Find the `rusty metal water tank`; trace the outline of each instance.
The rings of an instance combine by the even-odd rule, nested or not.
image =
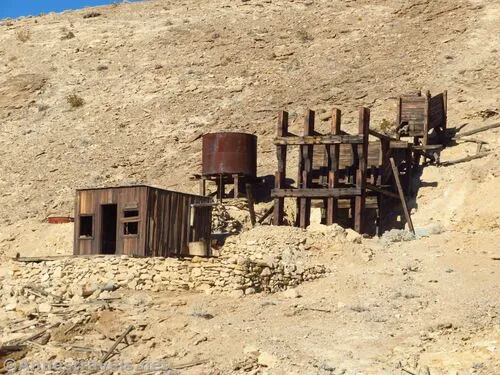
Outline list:
[[[203,136],[202,149],[202,175],[207,176],[236,174],[251,177],[256,177],[257,145],[257,136],[251,134],[234,132],[222,132],[220,133],[208,133]]]

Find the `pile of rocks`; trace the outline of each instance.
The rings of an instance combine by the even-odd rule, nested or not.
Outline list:
[[[41,294],[54,300],[78,303],[89,296],[105,298],[108,293],[117,288],[125,288],[136,290],[163,291],[196,290],[208,293],[228,293],[236,295],[280,291],[323,276],[330,271],[319,261],[318,252],[309,250],[322,249],[348,242],[356,242],[361,238],[337,226],[318,226],[305,230],[289,227],[262,226],[228,239],[217,258],[130,258],[126,256],[105,256],[90,258],[66,258],[35,263],[12,262],[8,276],[2,281],[1,300],[4,309],[12,310],[16,309],[17,297],[22,296],[32,299]]]
[[[212,207],[212,233],[228,233],[235,234],[241,231],[242,225],[236,218],[232,217],[225,205],[219,204]]]

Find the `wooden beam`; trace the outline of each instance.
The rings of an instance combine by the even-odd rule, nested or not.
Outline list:
[[[350,197],[357,196],[361,194],[361,190],[355,187],[353,188],[332,188],[334,189],[327,188],[301,189],[303,188],[295,189],[273,189],[271,193],[271,198],[289,197],[300,198],[304,197],[311,198],[328,198],[332,197],[335,198]]]
[[[312,182],[312,167],[313,145],[308,143],[300,144],[300,153],[299,157],[301,162],[299,164],[299,169],[298,188],[309,189]],[[309,225],[310,219],[311,200],[307,197],[301,197],[299,200],[298,223],[300,228],[305,228]],[[304,138],[314,135],[315,112],[311,110],[307,110],[304,122],[304,128],[303,130]]]
[[[430,122],[429,116],[430,108],[430,103],[431,95],[428,89],[425,93],[424,114],[424,122],[423,137],[422,144],[427,147],[428,141],[428,137]]]
[[[275,175],[275,188],[280,189],[285,188],[286,173],[287,145],[276,145],[277,154],[278,170]],[[284,216],[284,198],[277,198],[274,200],[273,219],[273,225],[282,225]],[[277,133],[277,137],[285,137],[288,133],[288,113],[284,111],[281,111],[278,116]]]
[[[490,154],[490,152],[481,152],[481,153],[462,158],[448,161],[441,162],[439,165],[442,166],[449,166],[457,164],[464,162],[466,162],[484,157]]]
[[[239,196],[239,176],[238,174],[234,174],[232,175],[234,183],[233,184],[233,196],[234,198],[238,198]]]
[[[270,207],[257,222],[260,224],[261,224],[273,213],[274,209],[274,205]]]
[[[279,136],[275,138],[274,143],[276,145],[318,145],[341,144],[363,144],[363,137],[356,135],[303,135],[305,136],[289,137],[283,136],[281,137]]]
[[[205,196],[206,194],[206,179],[202,177],[199,179],[200,187],[200,195]]]
[[[356,196],[354,201],[354,230],[361,234],[363,232],[366,197],[366,175],[368,160],[368,142],[369,134],[370,110],[363,106],[359,111],[359,133],[363,138],[363,144],[358,146],[357,150],[358,154],[358,164],[356,172],[356,187],[361,190],[361,194]]]
[[[327,145],[328,157],[328,188],[338,188],[339,177],[338,174],[339,169],[340,147],[339,145]],[[335,220],[335,214],[338,209],[338,200],[332,197],[327,199],[326,225],[332,225]],[[331,131],[332,135],[339,135],[341,131],[341,111],[334,107],[332,110]]]
[[[415,232],[411,218],[406,201],[399,176],[399,172],[394,160],[391,156],[390,161],[392,170],[401,202],[404,212],[410,231],[414,234],[415,234]]]
[[[399,199],[399,195],[387,190],[385,190],[374,185],[367,183],[366,186],[367,189],[371,190],[380,194],[382,194],[392,198]]]
[[[461,133],[457,134],[454,138],[451,139],[455,140],[459,139],[465,136],[469,136],[477,133],[500,127],[500,123],[496,123],[494,124],[493,124],[481,127],[476,129]]]
[[[256,225],[256,219],[254,205],[254,199],[252,186],[250,183],[246,183],[246,190],[247,200],[250,218],[251,223],[252,227]]]

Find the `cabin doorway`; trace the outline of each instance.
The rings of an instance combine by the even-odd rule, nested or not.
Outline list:
[[[102,221],[101,230],[101,254],[116,254],[117,224],[117,204],[106,204],[101,206],[101,223]]]

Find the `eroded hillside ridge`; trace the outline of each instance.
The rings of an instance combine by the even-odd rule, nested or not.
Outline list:
[[[334,104],[342,109],[345,120],[354,124],[358,106],[364,105],[372,108],[372,128],[395,118],[394,96],[425,87],[436,92],[446,87],[450,93],[449,124],[483,121],[475,113],[484,109],[495,109],[498,65],[494,35],[497,4],[475,1],[276,1],[272,2],[188,1],[183,5],[166,1],[152,1],[136,4],[121,4],[96,8],[100,16],[88,17],[90,9],[1,22],[0,39],[0,116],[1,220],[7,224],[26,218],[44,219],[49,213],[72,214],[75,188],[134,183],[147,183],[164,187],[195,192],[196,188],[186,176],[200,169],[201,134],[210,131],[233,130],[250,132],[259,136],[259,174],[275,173],[273,138],[277,111],[283,108],[291,110],[292,127],[300,127],[300,112],[309,107],[315,109],[328,125],[326,114]]]

